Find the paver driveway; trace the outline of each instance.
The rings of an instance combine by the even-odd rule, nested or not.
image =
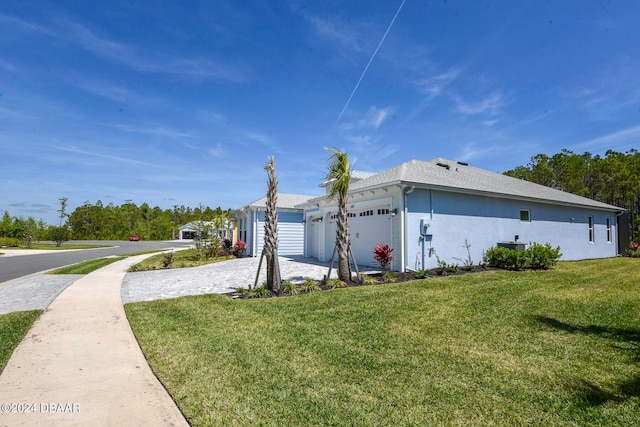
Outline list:
[[[181,296],[231,292],[240,287],[247,288],[254,283],[260,258],[239,258],[198,267],[129,273],[125,276],[122,287],[122,295],[123,303],[173,298]],[[321,263],[309,258],[280,256],[279,260],[282,279],[294,282],[301,282],[308,277],[318,280],[323,278],[328,272],[328,263]],[[266,267],[263,262],[258,282],[260,286],[266,279]],[[337,277],[337,272],[334,268],[330,277]]]

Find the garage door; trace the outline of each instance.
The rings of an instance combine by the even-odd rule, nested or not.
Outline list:
[[[391,244],[391,217],[388,207],[378,207],[353,210],[349,211],[349,226],[352,252],[359,266],[369,266],[378,267],[373,255],[376,244],[381,243]],[[335,239],[337,215],[331,215],[327,220],[325,231],[325,241],[327,242],[325,255],[327,260],[330,260],[332,255],[335,244]]]
[[[301,255],[303,254],[304,242],[304,233],[303,224],[299,223],[294,223],[278,222],[278,255],[282,256]],[[257,249],[256,256],[260,256],[264,246],[264,222],[258,222],[257,229]]]
[[[350,231],[352,251],[359,265],[366,266],[372,266],[379,267],[373,255],[376,244],[381,243],[391,244],[391,216],[387,207],[379,207],[377,208],[369,208],[354,212],[356,216],[349,218]]]
[[[307,256],[319,259],[319,237],[320,223],[311,219],[306,222],[307,228],[307,238],[308,236],[307,245]]]

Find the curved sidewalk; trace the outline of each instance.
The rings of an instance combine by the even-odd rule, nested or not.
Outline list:
[[[126,318],[120,295],[122,281],[128,267],[151,255],[141,255],[116,262],[79,279],[60,294],[34,324],[24,339],[16,349],[0,377],[0,426],[46,426],[83,425],[118,426],[122,425],[189,426],[169,395],[151,371],[139,347]]]

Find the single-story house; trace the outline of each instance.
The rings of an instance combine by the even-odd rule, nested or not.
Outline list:
[[[426,269],[436,267],[438,258],[444,262],[462,265],[469,255],[476,265],[482,260],[484,251],[503,242],[527,244],[533,242],[560,246],[563,260],[615,257],[627,242],[620,242],[618,232],[624,209],[547,187],[446,159],[437,158],[430,161],[412,160],[376,174],[351,181],[348,201],[348,216],[352,252],[359,265],[376,266],[373,254],[376,243],[387,243],[394,249],[392,269],[398,271]],[[334,250],[337,213],[337,202],[321,195],[297,206],[304,209],[305,255],[324,261],[330,260]]]
[[[229,230],[233,227],[230,221],[226,221],[221,230],[217,230],[214,222],[210,221],[192,221],[180,227],[178,239],[181,240],[188,240],[196,238],[205,234],[206,232],[210,236],[217,233],[220,238],[225,239],[230,238]]]
[[[303,209],[296,206],[309,200],[312,196],[292,194],[278,193],[277,198],[278,230],[278,255],[304,255],[304,216]],[[264,231],[266,204],[266,196],[233,211],[233,215],[236,219],[236,239],[245,241],[247,245],[246,255],[260,256],[264,245]]]

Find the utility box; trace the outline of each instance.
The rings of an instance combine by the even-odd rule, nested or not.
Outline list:
[[[524,243],[512,241],[510,242],[498,242],[497,245],[499,247],[503,247],[505,248],[519,250],[517,251],[524,252],[526,249],[526,244]]]

